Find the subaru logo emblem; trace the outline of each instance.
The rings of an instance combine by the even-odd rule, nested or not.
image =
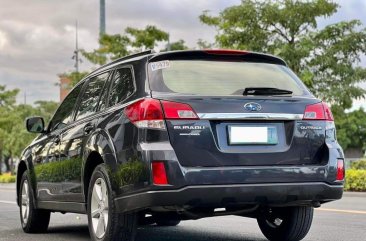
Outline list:
[[[253,102],[252,102],[245,104],[244,107],[247,111],[260,111],[262,108],[260,104]]]

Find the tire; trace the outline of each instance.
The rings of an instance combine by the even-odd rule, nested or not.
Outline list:
[[[50,219],[50,211],[46,210],[36,209],[34,201],[34,193],[31,186],[31,182],[29,177],[27,171],[23,173],[20,185],[18,196],[20,211],[20,217],[22,229],[27,233],[39,233],[46,232],[48,228]]]
[[[153,217],[155,222],[157,225],[158,226],[178,226],[181,221],[180,219],[176,218],[172,218],[171,216],[162,214],[155,214]]]
[[[87,208],[89,232],[92,240],[97,241],[134,241],[137,227],[137,216],[134,212],[129,214],[123,213],[121,214],[116,212],[116,208],[114,202],[115,196],[111,188],[111,184],[104,164],[100,164],[95,169],[91,178],[88,191]]]
[[[297,241],[301,240],[306,236],[310,229],[312,223],[313,217],[313,207],[297,206],[299,207],[294,207],[278,208],[268,209],[259,217],[257,219],[258,224],[262,232],[267,239],[271,241]]]

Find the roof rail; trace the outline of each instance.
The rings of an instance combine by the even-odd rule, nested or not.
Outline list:
[[[144,51],[134,54],[133,54],[119,58],[107,64],[102,66],[103,69],[104,67],[112,65],[121,61],[124,60],[132,59],[133,58],[146,55],[154,53],[153,52],[153,50],[151,49]]]

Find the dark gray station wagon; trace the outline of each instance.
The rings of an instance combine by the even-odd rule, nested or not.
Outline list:
[[[22,226],[25,232],[43,232],[47,230],[51,212],[71,212],[87,214],[91,239],[97,241],[134,240],[137,225],[155,224],[161,226],[177,226],[180,221],[227,215],[234,215],[257,219],[260,228],[267,239],[286,241],[303,239],[309,231],[313,216],[313,208],[342,197],[344,178],[344,155],[336,139],[333,117],[329,107],[311,94],[283,60],[270,55],[232,50],[203,50],[158,53],[144,52],[117,60],[94,71],[74,87],[60,106],[47,126],[41,117],[31,117],[26,120],[27,130],[41,134],[24,150],[17,172],[17,194]]]

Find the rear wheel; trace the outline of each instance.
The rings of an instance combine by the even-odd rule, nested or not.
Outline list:
[[[24,232],[29,233],[38,233],[47,231],[50,219],[50,211],[37,209],[35,208],[33,191],[30,184],[30,180],[26,171],[24,173],[21,180],[20,186],[19,193],[20,215],[21,224]]]
[[[88,219],[89,229],[92,240],[97,241],[132,241],[135,239],[136,227],[136,214],[133,213],[129,214],[124,213],[120,214],[116,212],[116,208],[114,204],[114,196],[111,187],[110,181],[104,164],[97,166],[92,175],[88,192]]]
[[[298,207],[274,208],[268,208],[261,216],[257,218],[258,224],[262,232],[266,238],[272,241],[297,241],[301,240],[306,236],[310,229],[312,223],[313,217],[313,207],[306,207],[300,206]]]

